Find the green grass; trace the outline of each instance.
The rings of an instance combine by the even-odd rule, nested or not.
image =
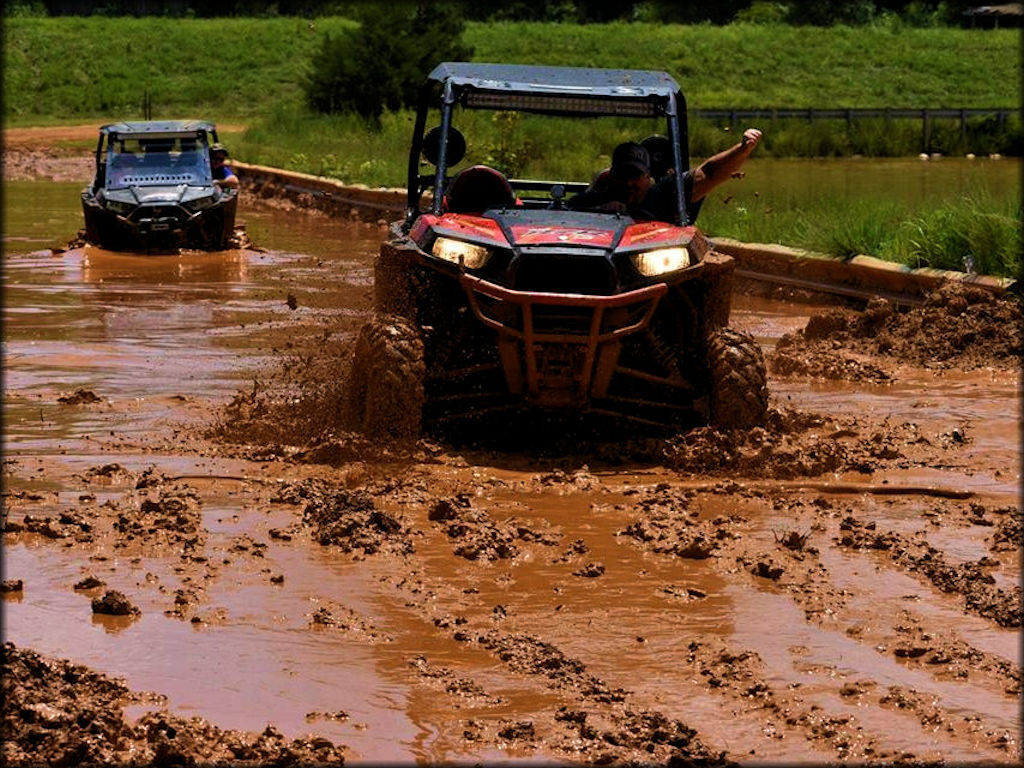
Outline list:
[[[929,267],[964,271],[969,267],[978,273],[1020,277],[1021,273],[1021,230],[1022,210],[1020,204],[1015,207],[1008,203],[1000,205],[985,195],[968,194],[957,200],[933,209],[915,212],[903,218],[891,236],[879,242],[877,251],[867,251],[912,267]]]
[[[209,19],[60,17],[31,19],[4,19],[4,114],[7,125],[27,125],[87,118],[101,120],[140,119],[144,94],[150,93],[154,118],[201,117],[224,121],[258,117],[280,102],[300,103],[300,84],[315,45],[324,33],[336,33],[353,23],[344,19],[324,19],[312,33],[303,19]]]
[[[1020,39],[1018,31],[884,27],[811,29],[785,26],[737,24],[723,27],[616,23],[603,25],[500,22],[468,24],[464,40],[475,48],[474,60],[559,65],[666,69],[682,84],[691,109],[722,107],[976,107],[1017,106],[1020,102]],[[300,83],[324,34],[338,34],[354,22],[338,17],[317,19],[312,30],[306,20],[295,18],[176,19],[153,17],[61,17],[4,19],[4,118],[8,126],[77,119],[140,118],[143,95],[151,93],[154,117],[202,116],[221,121],[263,117],[276,105],[301,103]]]
[[[835,107],[1014,106],[1020,103],[1020,38],[1018,32],[927,28],[845,27],[820,28],[739,24],[721,27],[614,23],[606,25],[496,23],[470,26],[466,41],[476,46],[476,59],[536,64],[664,69],[673,74],[684,88],[690,108],[787,106],[791,107]]]

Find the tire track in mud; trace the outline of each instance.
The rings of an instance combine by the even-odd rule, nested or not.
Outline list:
[[[405,515],[378,510],[371,495],[320,490],[304,494],[311,497],[302,518],[313,526],[312,537],[322,545],[334,546],[359,558],[384,550],[401,553],[404,573],[386,578],[407,596],[405,606],[419,611],[440,632],[445,633],[454,643],[479,647],[501,662],[514,676],[537,680],[567,702],[554,712],[535,713],[530,719],[489,724],[474,718],[465,723],[464,737],[469,741],[497,744],[513,743],[519,748],[536,748],[538,733],[544,733],[544,748],[565,754],[588,755],[598,762],[657,762],[710,765],[729,764],[723,753],[715,753],[700,741],[695,730],[663,713],[631,705],[628,691],[612,686],[590,673],[582,661],[567,656],[556,646],[528,633],[503,631],[492,626],[502,611],[493,609],[481,619],[468,619],[463,605],[454,616],[445,607],[456,602],[443,598],[454,589],[451,584],[434,583],[421,575],[416,546],[411,543],[412,532],[420,528]],[[514,520],[496,521],[483,510],[472,508],[471,496],[465,493],[433,500],[426,511],[425,528],[432,523],[449,542],[452,556],[471,562],[511,561],[521,554],[524,547],[554,547],[562,537],[551,530],[537,530]],[[465,702],[467,697],[494,702],[481,685],[418,656],[408,662],[425,678],[444,681],[443,690]],[[423,507],[423,487],[414,481],[414,502],[405,497],[398,503]],[[382,544],[367,543],[367,529],[374,529]],[[361,520],[366,525],[353,524],[353,510]],[[339,529],[335,518],[345,522]]]
[[[840,513],[822,496],[810,503],[762,496],[763,501],[790,514],[801,507],[809,507],[811,514],[800,517],[806,534],[790,528],[781,537],[773,530],[773,542],[738,530],[747,521],[740,516],[713,519],[714,538],[706,536],[705,521],[696,521],[690,503],[696,496],[689,488],[675,497],[658,488],[641,501],[645,515],[621,532],[640,541],[645,548],[666,556],[711,558],[725,574],[747,573],[752,580],[766,581],[783,591],[804,609],[806,620],[826,627],[846,627],[845,635],[919,668],[932,667],[934,676],[957,679],[978,678],[1009,696],[1019,696],[1021,684],[1021,668],[1005,659],[977,649],[957,638],[954,633],[927,631],[911,612],[903,609],[888,632],[865,632],[863,624],[851,625],[842,617],[851,592],[838,586],[818,557],[818,548],[806,544],[811,535],[828,530],[826,519]],[[893,691],[876,700],[879,706],[891,706],[914,713],[926,729],[940,728],[952,737],[976,744],[979,737],[988,746],[1018,757],[1020,747],[1005,729],[985,729],[976,717],[964,717],[932,702],[929,695],[891,685]],[[856,685],[846,684],[839,691],[841,696],[861,695],[864,687],[877,688],[878,682],[860,680]],[[875,742],[870,741],[861,757],[877,756]],[[843,750],[850,744],[849,733],[843,733],[836,745]],[[928,546],[924,560],[941,559],[941,554]],[[941,566],[934,571],[946,577],[949,571]],[[704,545],[694,549],[693,536]],[[849,527],[847,515],[839,525]],[[819,735],[818,722],[811,729]],[[763,539],[762,547],[750,547]],[[715,677],[714,688],[723,684]],[[975,516],[981,506],[973,505]],[[832,722],[825,730],[835,730]],[[747,651],[739,654],[746,661]]]
[[[829,586],[828,570],[814,560],[815,548],[805,546],[807,536],[791,531],[775,540],[770,548],[749,548],[752,537],[742,514],[698,520],[688,504],[703,494],[690,488],[676,492],[666,483],[638,498],[635,510],[643,512],[617,535],[639,542],[641,548],[663,557],[718,561],[725,574],[747,574],[747,582],[765,580],[775,583],[806,608],[808,620],[820,621],[828,614],[833,625],[844,604],[843,591]],[[754,651],[732,649],[719,641],[692,641],[685,661],[694,679],[703,679],[705,692],[759,710],[760,730],[771,738],[797,737],[816,744],[840,759],[891,760],[908,758],[901,750],[885,746],[884,731],[875,732],[848,711],[828,712],[819,704],[772,688],[766,677],[763,663]],[[604,708],[616,705],[610,722],[621,723],[637,715],[629,706],[631,692],[611,687],[588,672],[584,661],[567,657],[557,646],[531,634],[502,632],[492,626],[501,616],[498,605],[489,613],[481,606],[478,618],[468,618],[464,601],[457,617],[442,607],[460,601],[444,596],[453,591],[451,585],[429,582],[414,565],[418,577],[397,579],[394,586],[409,593],[409,607],[427,611],[434,626],[447,631],[454,642],[474,644],[491,652],[514,672],[543,678],[555,691],[570,691],[578,701]],[[417,502],[398,501],[402,506],[426,507],[424,525],[439,526],[450,544],[452,555],[471,561],[512,561],[524,555],[523,549],[555,548],[563,537],[549,530],[536,530],[510,517],[497,523],[484,509],[474,507],[475,489],[468,487],[451,497],[434,499],[420,487]],[[872,703],[878,709],[893,708],[912,714],[928,731],[941,728],[947,737],[977,748],[979,739],[994,747],[993,754],[1015,751],[1015,744],[1005,731],[987,730],[936,705],[928,695],[898,686],[885,687],[868,679],[842,685],[834,695],[846,701],[862,701],[866,690],[879,689]],[[620,731],[592,731],[598,714],[582,709],[568,719],[578,724],[591,723],[574,738],[595,737],[603,744],[625,744],[650,755],[660,748],[632,729],[630,738],[624,740]],[[944,646],[1006,685],[1019,687],[1019,670],[962,643]],[[659,734],[670,721],[679,738],[669,744],[684,752],[698,732],[661,712],[645,711],[642,720],[658,723]],[[568,545],[563,555],[548,561],[575,564],[589,549],[579,538]],[[572,575],[600,576],[604,567],[592,562]],[[766,495],[746,490],[746,498],[771,503]],[[834,511],[828,502],[819,498],[811,508]],[[520,740],[535,728],[532,722],[518,730]],[[718,493],[735,492],[731,485],[722,483]],[[703,759],[707,759],[707,747],[695,741]],[[916,654],[901,654],[897,649],[894,656],[916,658]],[[417,556],[410,548],[403,553],[413,560]],[[420,527],[412,523],[403,526],[408,530]]]
[[[1021,626],[1021,588],[1017,586],[1010,590],[1000,588],[988,570],[998,564],[985,557],[976,562],[965,562],[953,565],[947,563],[942,552],[925,542],[912,540],[893,531],[878,530],[876,523],[848,515],[840,524],[839,546],[855,550],[872,550],[886,553],[895,565],[920,576],[944,592],[963,595],[965,610],[991,620],[1003,627],[1016,628]]]

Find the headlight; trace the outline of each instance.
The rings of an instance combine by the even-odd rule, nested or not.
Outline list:
[[[689,251],[684,247],[670,247],[637,254],[632,257],[634,264],[642,276],[655,276],[678,270],[689,266],[691,262]]]
[[[132,204],[108,199],[105,203],[106,208],[116,214],[123,215],[129,213],[134,207]]]
[[[483,267],[491,257],[488,248],[445,237],[438,237],[433,244],[432,253],[435,257],[457,264],[463,264],[466,268],[475,269]]]

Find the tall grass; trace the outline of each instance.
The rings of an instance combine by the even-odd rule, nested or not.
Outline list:
[[[981,189],[971,189],[939,203],[923,202],[915,205],[883,200],[851,200],[837,195],[824,196],[812,201],[792,195],[722,205],[724,196],[706,202],[701,214],[700,226],[713,235],[729,237],[748,242],[782,243],[845,259],[862,253],[916,268],[925,267],[1021,278],[1022,212],[1020,192],[999,197]]]
[[[884,258],[916,267],[929,267],[1021,277],[1021,223],[1022,211],[1019,201],[1015,208],[1009,204],[998,205],[990,196],[978,193],[969,193],[957,201],[944,204],[936,208],[917,212],[903,219],[893,234],[881,243],[877,252]]]
[[[334,178],[347,183],[361,183],[370,186],[404,186],[413,117],[411,112],[389,113],[382,117],[380,130],[373,130],[357,115],[314,115],[286,104],[274,106],[265,118],[252,124],[245,132],[232,138],[232,155],[248,162]]]

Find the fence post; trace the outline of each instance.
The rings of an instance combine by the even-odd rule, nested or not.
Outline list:
[[[922,114],[922,152],[926,153],[930,153],[930,114],[928,108],[924,108],[921,110]]]

